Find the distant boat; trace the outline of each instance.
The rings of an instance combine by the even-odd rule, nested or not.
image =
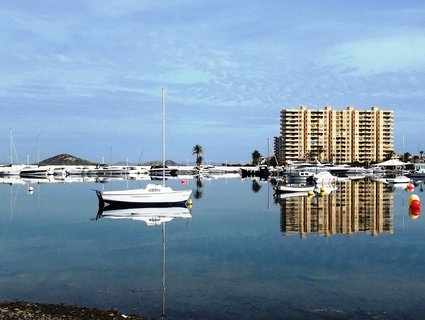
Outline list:
[[[276,192],[280,193],[284,193],[289,192],[287,193],[302,192],[306,192],[313,191],[315,187],[314,185],[304,184],[286,184],[282,185],[278,185],[274,188]]]
[[[163,170],[162,181],[162,185],[152,184],[148,184],[146,188],[112,191],[96,191],[98,197],[101,204],[105,203],[123,205],[129,204],[133,205],[136,204],[140,206],[151,206],[166,207],[184,205],[188,200],[193,190],[173,190],[172,188],[165,186],[165,101],[164,88],[162,88],[162,162]]]
[[[406,184],[410,182],[410,178],[405,176],[396,176],[394,177],[387,177],[386,179],[388,183],[393,184]]]
[[[281,199],[285,199],[299,197],[305,197],[309,195],[309,193],[307,192],[285,192],[283,193],[279,193],[275,195],[276,198]]]
[[[163,175],[168,176],[177,176],[177,169],[173,169],[167,168],[169,167],[165,165],[164,167],[161,165],[153,165],[155,166],[151,166],[149,170],[149,175],[153,177],[161,177],[161,179]]]
[[[313,178],[317,185],[318,184],[327,184],[325,185],[331,184],[335,184],[337,180],[337,177],[333,176],[330,172],[326,171],[322,171],[314,175]]]
[[[32,166],[28,166],[20,171],[20,177],[25,178],[47,178],[47,176],[52,175],[53,175],[53,171],[48,167],[44,167],[36,166],[37,167]]]
[[[425,178],[425,169],[421,168],[422,169],[419,169],[410,173],[408,176],[412,179],[417,180],[424,180]]]
[[[85,174],[89,176],[121,176],[125,174],[125,170],[123,167],[117,166],[102,165],[98,166],[94,167],[96,168],[89,169],[85,171]]]

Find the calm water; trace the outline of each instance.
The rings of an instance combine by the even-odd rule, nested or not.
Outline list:
[[[188,187],[194,190],[191,218],[176,218],[161,226],[148,226],[145,222],[126,219],[96,219],[98,204],[93,188],[108,190],[144,186],[147,182],[115,182],[103,184],[87,183],[34,185],[34,194],[28,195],[26,185],[16,186],[0,185],[0,300],[20,300],[93,306],[108,309],[113,307],[128,313],[138,313],[159,319],[163,308],[168,319],[246,319],[293,318],[318,319],[329,318],[419,318],[425,310],[423,302],[425,291],[425,232],[424,217],[410,218],[408,210],[408,192],[401,189],[392,190],[373,182],[351,182],[342,184],[328,195],[275,200],[270,184],[237,179],[206,180],[201,187],[193,180],[188,180]],[[181,189],[180,180],[173,180],[167,184]],[[425,199],[425,194],[417,186],[414,192]]]

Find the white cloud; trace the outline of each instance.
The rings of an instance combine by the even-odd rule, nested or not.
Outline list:
[[[326,65],[337,65],[343,68],[352,68],[355,73],[364,74],[376,74],[388,72],[403,72],[418,71],[418,69],[425,69],[425,35],[409,34],[411,35],[403,35],[370,38],[348,42],[340,44],[329,50],[323,60]]]

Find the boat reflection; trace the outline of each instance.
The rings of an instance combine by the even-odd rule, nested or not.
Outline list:
[[[333,236],[339,234],[351,235],[359,232],[368,233],[373,236],[377,236],[381,234],[393,234],[393,207],[394,191],[383,184],[366,180],[351,180],[339,184],[338,189],[325,195],[312,197],[302,196],[295,196],[283,198],[276,198],[281,206],[281,232],[287,235],[299,235],[302,239],[306,238],[308,234],[316,234],[327,237]]]
[[[129,219],[139,221],[143,221],[149,226],[158,226],[162,224],[170,221],[176,218],[182,218],[187,219],[192,217],[189,208],[185,206],[171,207],[128,207],[110,206],[100,207],[95,220],[102,218],[115,219]]]
[[[185,206],[169,207],[122,207],[109,205],[105,207],[100,205],[99,210],[96,216],[96,220],[103,218],[112,219],[128,219],[138,221],[144,221],[149,226],[162,226],[162,290],[161,313],[160,318],[164,320],[167,316],[165,311],[166,307],[166,293],[167,289],[166,282],[166,223],[176,218],[190,219],[192,216],[189,208]]]

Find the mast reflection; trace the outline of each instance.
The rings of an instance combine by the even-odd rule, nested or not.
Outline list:
[[[287,235],[297,234],[304,240],[309,233],[315,233],[327,237],[339,234],[344,234],[349,235],[361,232],[368,233],[373,236],[377,236],[381,234],[393,234],[393,206],[394,192],[383,184],[367,180],[353,180],[344,182],[339,185],[337,190],[325,195],[313,197],[302,196],[298,197],[290,197],[278,200],[281,205],[281,232]]]
[[[167,316],[165,311],[166,301],[166,293],[167,289],[166,282],[166,223],[176,218],[190,219],[192,216],[189,208],[185,206],[169,207],[122,207],[109,205],[104,207],[101,204],[95,220],[103,218],[110,219],[128,219],[138,221],[144,221],[149,226],[162,226],[162,294],[161,313],[160,318],[164,320]]]

